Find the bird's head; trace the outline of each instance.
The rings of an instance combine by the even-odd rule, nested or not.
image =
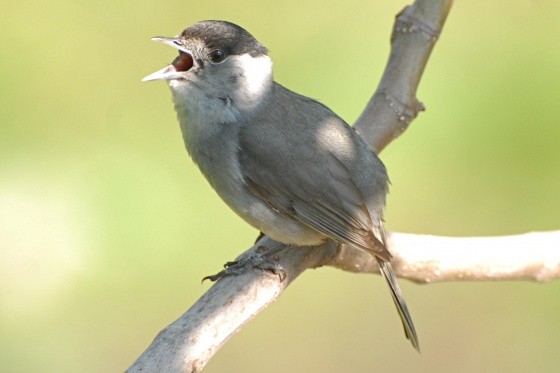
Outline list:
[[[225,122],[238,120],[240,116],[249,115],[260,106],[272,87],[272,62],[268,55],[267,48],[261,44],[248,32],[235,24],[223,21],[202,21],[186,29],[176,37],[156,37],[151,40],[164,43],[178,50],[179,54],[170,65],[145,77],[142,81],[166,80],[172,91],[176,105],[181,106],[190,114],[198,111],[207,112],[212,109]]]

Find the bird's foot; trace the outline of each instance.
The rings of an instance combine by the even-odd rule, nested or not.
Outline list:
[[[223,270],[213,275],[205,276],[201,281],[209,280],[213,282],[226,277],[240,275],[254,269],[258,269],[278,276],[281,282],[285,279],[286,275],[285,271],[278,262],[277,252],[274,250],[270,250],[263,246],[260,246],[256,251],[238,260],[225,263]]]

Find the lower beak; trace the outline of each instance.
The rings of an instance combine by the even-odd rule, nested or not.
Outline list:
[[[160,80],[170,80],[179,78],[181,75],[180,73],[176,71],[175,67],[172,65],[170,65],[166,67],[147,76],[142,79],[143,82],[149,81]]]

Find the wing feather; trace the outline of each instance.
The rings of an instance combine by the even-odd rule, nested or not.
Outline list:
[[[390,254],[386,249],[379,229],[387,181],[382,164],[350,127],[327,108],[313,101],[309,100],[299,104],[312,105],[304,110],[293,110],[293,117],[286,121],[284,126],[275,125],[264,118],[261,124],[241,129],[239,157],[241,170],[249,190],[275,210],[308,226],[327,237],[373,253],[384,260],[390,260]],[[376,164],[381,166],[383,174],[374,169]],[[298,112],[313,113],[304,118]],[[363,153],[363,146],[369,151]],[[361,168],[357,173],[356,167]]]

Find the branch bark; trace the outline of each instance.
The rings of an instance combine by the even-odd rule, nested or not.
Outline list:
[[[258,269],[250,270],[238,276],[219,279],[188,311],[158,334],[150,346],[126,372],[199,372],[223,344],[255,316],[275,300],[290,283],[306,269],[327,265],[355,272],[378,272],[377,266],[371,255],[332,242],[316,247],[293,247],[278,254],[275,259],[285,272],[283,278]],[[397,275],[421,283],[463,280],[490,280],[517,279],[543,281],[560,277],[560,231],[503,237],[460,238],[425,236],[395,233],[390,236],[390,248],[394,257],[393,266]],[[355,124],[356,131],[378,152],[404,131],[424,106],[416,99],[416,90],[432,49],[441,31],[452,4],[452,0],[416,0],[413,5],[406,7],[397,17],[391,39],[392,46],[387,66],[378,88]],[[277,247],[277,243],[265,236],[253,247],[241,255],[239,259],[251,257],[257,252]]]
[[[440,34],[453,2],[449,0],[427,1],[417,0],[414,4],[406,7],[397,15],[391,38],[391,50],[385,70],[377,89],[354,126],[359,134],[379,153],[385,146],[404,132],[412,121],[424,107],[416,98],[416,92],[423,72],[433,48]]]
[[[517,235],[493,237],[444,237],[395,233],[390,235],[389,242],[393,256],[392,264],[399,276],[418,283],[429,283],[450,281],[528,280],[542,282],[560,278],[560,230],[550,232],[535,232]],[[376,263],[363,253],[351,248],[341,247],[336,256],[325,264],[349,271],[362,272],[378,272]]]
[[[188,311],[158,334],[152,343],[127,372],[199,372],[223,344],[255,316],[278,298],[284,289],[306,269],[327,265],[355,272],[378,272],[377,266],[369,254],[345,246],[329,242],[319,247],[293,247],[279,254],[277,260],[285,270],[285,278],[257,269],[248,271],[238,276],[221,278]],[[396,233],[390,235],[389,240],[394,258],[392,264],[397,275],[419,283],[429,283],[447,281],[522,280],[545,281],[560,278],[560,231],[497,237],[442,237]],[[273,248],[279,244],[265,237],[237,259],[243,259],[254,255],[256,251]]]

